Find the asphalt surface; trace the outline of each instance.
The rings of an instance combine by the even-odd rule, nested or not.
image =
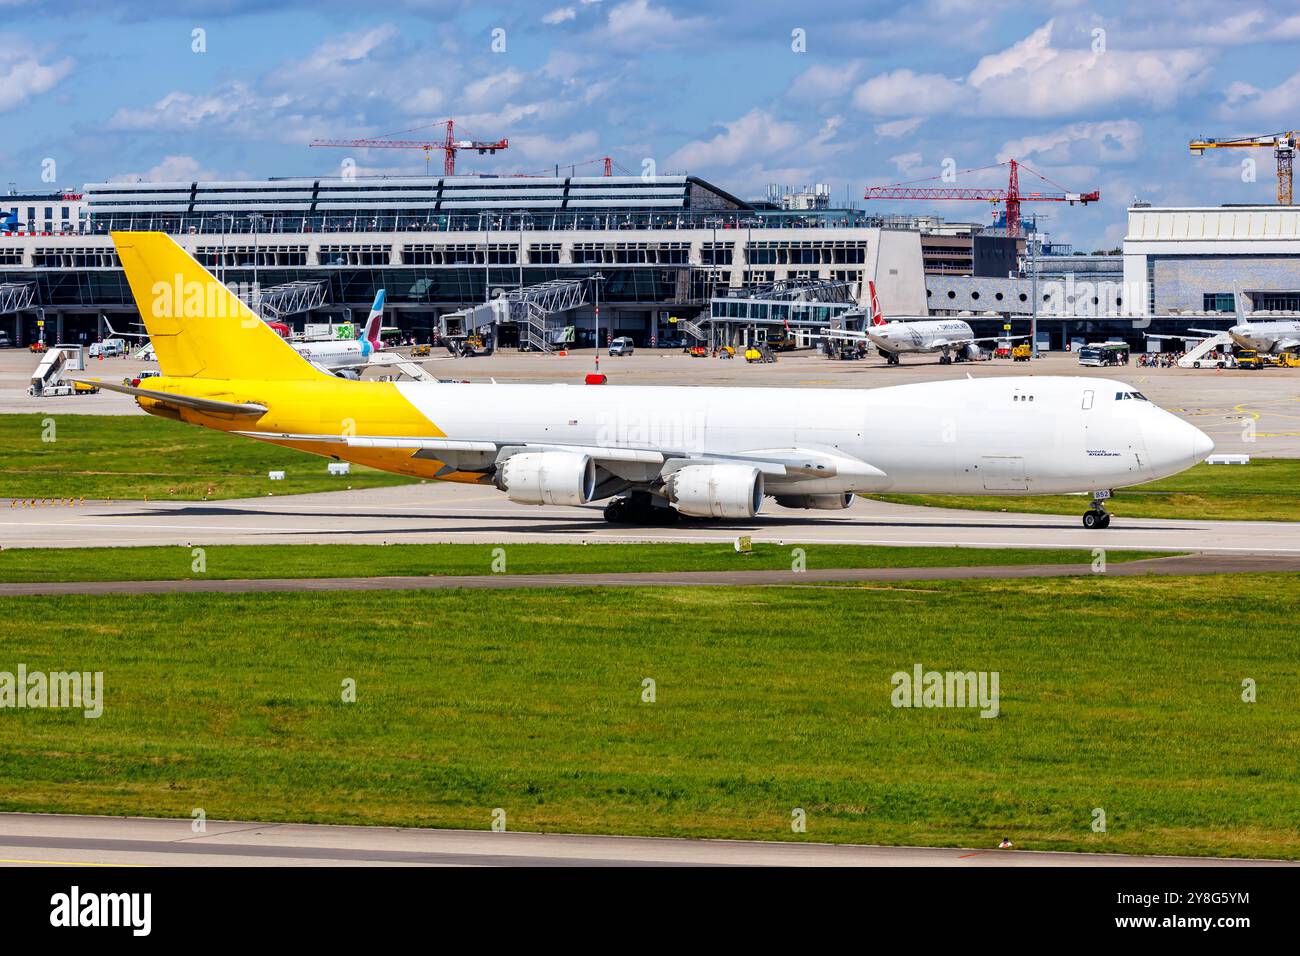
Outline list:
[[[1260,522],[1115,518],[1109,529],[1086,530],[1079,522],[1087,501],[1080,496],[1078,514],[1056,516],[940,509],[860,500],[844,512],[811,512],[779,508],[769,500],[758,517],[744,521],[688,522],[666,527],[634,527],[605,523],[600,506],[540,507],[514,504],[493,488],[433,482],[387,488],[211,502],[88,502],[84,505],[14,506],[0,497],[0,546],[9,547],[334,543],[689,542],[730,542],[742,534],[764,542],[1036,548],[1067,548],[1290,555],[1300,555],[1300,522]]]
[[[508,832],[445,830],[207,821],[204,833],[194,833],[191,819],[131,818],[0,813],[0,865],[257,866],[402,865],[455,866],[932,866],[1221,867],[1297,865],[1280,861],[1044,852],[1017,850],[862,846],[798,842],[727,841]]]
[[[1111,577],[1281,572],[1300,572],[1300,556],[1208,555],[1199,554],[1107,564],[1105,572],[1093,572],[1091,565],[1061,564],[955,567],[823,569],[800,572],[764,570],[626,573],[512,574],[425,576],[166,580],[0,583],[0,596],[32,596],[183,593],[262,593],[285,592],[546,588],[563,587],[801,586],[878,582],[990,579],[1016,579],[1090,575],[1101,573]]]

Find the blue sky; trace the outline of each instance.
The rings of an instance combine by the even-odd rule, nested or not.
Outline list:
[[[511,150],[495,157],[462,156],[461,171],[530,172],[610,154],[625,169],[698,174],[744,197],[761,196],[767,183],[831,183],[834,196],[860,200],[865,186],[940,176],[948,159],[959,170],[987,166],[1013,156],[1074,191],[1102,190],[1102,203],[1088,208],[1041,204],[1054,239],[1087,248],[1117,245],[1124,232],[1124,210],[1135,196],[1159,204],[1270,202],[1276,185],[1268,150],[1190,156],[1188,138],[1273,132],[1300,126],[1300,7],[1293,3],[925,1],[911,3],[625,0],[543,0],[539,4],[426,0],[277,2],[244,0],[173,0],[167,4],[26,0],[0,0],[0,181],[42,189],[42,163],[52,158],[58,187],[118,178],[160,180],[333,174],[350,157],[362,173],[423,172],[420,152],[308,149],[314,137],[352,138],[423,127],[453,116],[461,133],[481,139],[509,137]],[[910,202],[872,207],[985,221],[991,211],[983,204]],[[958,186],[1002,183],[1005,172],[959,175]],[[1257,162],[1255,182],[1243,181],[1242,160]],[[194,52],[196,29],[207,50]]]

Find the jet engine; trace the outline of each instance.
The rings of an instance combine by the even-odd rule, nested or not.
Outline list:
[[[841,510],[849,508],[854,500],[855,495],[849,491],[839,494],[781,495],[775,495],[776,503],[782,507],[794,509],[825,510]]]
[[[518,453],[505,460],[498,469],[497,484],[510,500],[523,504],[580,505],[590,501],[595,489],[595,463],[589,455],[569,452]]]
[[[694,465],[684,467],[669,475],[665,483],[665,492],[670,503],[681,513],[695,517],[746,518],[754,516],[760,510],[764,495],[764,483],[761,471],[752,465]]]

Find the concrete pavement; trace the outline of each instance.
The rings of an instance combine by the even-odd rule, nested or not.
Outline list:
[[[343,865],[512,866],[859,866],[1072,867],[1292,866],[1296,863],[1275,861],[959,848],[888,847],[797,842],[706,840],[505,832],[207,821],[205,833],[194,833],[191,819],[131,818],[0,813],[0,865],[320,866]]]
[[[0,546],[9,547],[338,543],[683,542],[729,542],[744,534],[765,542],[984,547],[1114,549],[1218,553],[1300,555],[1300,522],[1205,521],[1192,518],[1173,520],[1117,517],[1109,529],[1087,530],[1079,523],[1087,501],[1080,496],[1078,513],[1060,516],[939,509],[860,500],[845,512],[811,512],[783,509],[768,501],[759,517],[745,521],[685,522],[674,526],[641,528],[605,523],[599,506],[537,507],[514,504],[490,487],[430,483],[376,489],[210,502],[90,502],[77,506],[11,507],[0,499]]]

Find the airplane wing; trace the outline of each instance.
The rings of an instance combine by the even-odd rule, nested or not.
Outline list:
[[[345,439],[349,447],[410,449],[418,456],[440,459],[459,458],[462,452],[484,459],[490,454],[492,463],[521,452],[560,451],[588,455],[599,463],[632,463],[661,466],[676,461],[695,463],[742,463],[755,465],[768,477],[796,480],[832,477],[846,472],[884,478],[884,473],[860,460],[814,450],[794,448],[719,454],[681,450],[669,450],[615,446],[595,446],[518,440],[467,440],[463,438],[386,437],[350,437]]]
[[[688,450],[586,445],[524,440],[434,437],[314,435],[242,431],[237,434],[261,439],[341,443],[350,447],[407,450],[415,457],[438,460],[459,471],[486,470],[514,454],[549,451],[585,454],[616,473],[630,466],[644,468],[652,476],[685,464],[745,463],[758,467],[766,477],[794,481],[848,474],[867,477],[886,477],[882,471],[858,459],[817,450],[797,448],[765,449],[736,453],[713,453]]]
[[[78,378],[68,377],[68,380],[138,397],[148,398],[164,404],[194,409],[208,413],[259,416],[267,412],[267,406],[255,403],[234,403],[211,399],[161,392],[90,378]]]
[[[849,330],[837,330],[826,328],[819,330],[819,334],[826,338],[865,342],[871,341],[870,336],[863,332],[857,332]]]
[[[1211,337],[1219,336],[1228,334],[1227,330],[1214,330],[1195,328],[1190,328],[1189,331],[1205,334]]]
[[[1029,338],[1030,334],[1021,334],[1017,335],[1003,335],[967,338],[956,340],[952,340],[946,344],[950,346],[954,346],[991,341],[1009,341]]]

